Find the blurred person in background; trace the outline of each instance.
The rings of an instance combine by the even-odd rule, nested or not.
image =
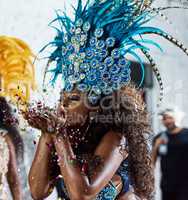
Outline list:
[[[187,154],[188,150],[188,128],[179,127],[177,121],[177,113],[172,109],[167,109],[160,113],[162,117],[162,122],[166,130],[160,133],[154,138],[153,143],[153,164],[155,165],[158,157],[160,157],[161,171],[162,175],[161,180],[162,200],[187,200],[188,198],[188,158]]]
[[[0,97],[0,161],[1,165],[0,170],[0,199],[3,200],[8,200],[9,198],[8,190],[5,183],[6,179],[7,179],[11,192],[12,196],[14,200],[20,200],[22,199],[22,195],[21,182],[19,176],[18,164],[21,160],[23,163],[23,142],[16,126],[10,124],[10,120],[14,120],[13,116],[11,113],[11,109],[6,100],[4,97]]]
[[[30,89],[34,87],[34,70],[32,62],[33,55],[30,49],[27,44],[20,39],[8,36],[0,36],[0,200],[21,200],[30,199],[29,195],[29,191],[27,185],[27,175],[25,169],[23,156],[24,152],[24,147],[22,138],[19,131],[18,121],[18,116],[16,116],[17,109],[13,109],[13,104],[20,105],[24,106],[26,102],[28,102],[29,97]]]

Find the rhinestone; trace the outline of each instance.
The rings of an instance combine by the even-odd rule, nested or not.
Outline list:
[[[74,44],[75,52],[77,52],[78,53],[80,49],[80,45],[78,44]]]
[[[76,74],[70,78],[70,82],[75,83],[80,81],[80,74],[78,73]]]
[[[81,40],[81,35],[79,34],[78,33],[75,37],[77,43],[79,43]]]
[[[90,45],[91,47],[95,47],[97,43],[97,38],[91,38],[90,41]]]
[[[105,71],[106,69],[106,65],[105,64],[101,64],[99,67],[100,72],[101,71]]]
[[[62,56],[65,56],[67,52],[67,49],[64,47],[62,47]]]
[[[75,24],[76,24],[76,27],[81,27],[83,24],[83,20],[81,18],[77,20]]]
[[[124,58],[123,58],[119,60],[118,65],[121,66],[121,67],[126,65],[127,63],[126,59]]]
[[[87,35],[86,34],[82,34],[81,37],[80,41],[81,40],[83,42],[85,42],[87,39]]]
[[[80,65],[80,62],[75,61],[74,63],[75,71],[77,68],[77,72]]]
[[[85,79],[86,75],[83,73],[80,74],[80,78],[81,80]]]
[[[76,34],[80,34],[81,32],[81,28],[77,28],[75,31]]]
[[[130,68],[126,68],[122,69],[121,75],[124,76],[125,76],[129,75],[131,71]]]
[[[97,68],[99,65],[99,63],[97,59],[93,59],[90,64],[92,68]]]
[[[87,58],[91,59],[94,55],[94,52],[90,49],[89,48],[86,52],[86,54]]]
[[[112,88],[105,88],[103,91],[104,94],[107,95],[111,94],[112,92]]]
[[[71,36],[71,41],[72,43],[76,43],[77,41],[75,36],[73,36],[72,38]]]
[[[71,52],[75,51],[74,50],[74,47],[71,43],[67,45],[67,50]]]
[[[96,80],[97,76],[96,78],[96,74],[93,73],[88,75],[88,79],[89,81],[93,81]]]
[[[105,42],[103,40],[99,40],[97,43],[97,48],[102,49],[105,47]]]
[[[120,70],[120,69],[115,63],[115,66],[114,64],[110,70],[111,73],[114,74],[118,73]]]
[[[120,56],[120,54],[119,49],[114,49],[111,54],[111,56],[115,58],[119,58]]]
[[[66,34],[64,34],[63,38],[63,42],[66,43],[68,42],[68,35]]]
[[[104,49],[100,52],[100,56],[104,58],[108,55],[108,51]]]
[[[86,71],[88,71],[90,68],[89,64],[85,63],[84,63],[80,65],[80,69]]]
[[[71,54],[70,56],[69,54],[69,59],[70,61],[74,61],[74,60],[76,56],[76,54]]]
[[[104,32],[105,31],[101,28],[97,28],[94,33],[95,37],[99,38],[102,37],[102,36]]]
[[[92,90],[95,94],[100,95],[101,93],[101,91],[99,87],[98,86],[94,86],[93,85]]]
[[[104,58],[101,56],[99,52],[95,52],[95,58],[100,62],[102,62]]]
[[[80,46],[84,46],[85,44],[86,43],[82,41],[81,43],[80,41]]]
[[[89,22],[85,22],[83,26],[83,30],[86,32],[88,32],[90,30],[91,26]]]
[[[120,84],[116,83],[114,83],[112,87],[114,91],[115,90],[121,89],[119,88],[121,87]]]
[[[104,62],[108,67],[112,66],[114,63],[114,59],[111,57],[107,57]]]
[[[121,82],[126,83],[128,83],[130,80],[130,76],[126,76],[128,77],[123,77],[121,78]]]
[[[83,53],[80,53],[80,58],[83,59],[84,59],[86,55],[83,51]]]
[[[98,86],[99,84],[99,88],[103,89],[102,90],[106,88],[107,86],[107,85],[104,81],[100,81],[102,82],[99,82]]]
[[[113,47],[115,44],[115,38],[113,37],[109,37],[108,39],[107,37],[106,43],[107,47]]]
[[[119,81],[121,77],[117,75],[115,76],[113,76],[111,80],[114,82],[118,82]]]
[[[85,84],[78,84],[77,89],[82,92],[87,92],[88,90],[88,86]]]
[[[88,96],[88,100],[91,102],[89,103],[96,104],[99,98],[97,95],[91,94],[93,95]],[[84,139],[85,139],[85,138],[84,137]]]
[[[68,93],[69,92],[73,90],[73,84],[72,84],[69,82],[68,81],[65,85],[65,89]]]

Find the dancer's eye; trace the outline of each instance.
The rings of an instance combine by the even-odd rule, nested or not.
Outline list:
[[[69,96],[69,100],[74,101],[79,101],[80,100],[80,96],[76,94],[71,95]]]

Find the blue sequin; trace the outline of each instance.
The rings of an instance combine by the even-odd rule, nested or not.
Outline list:
[[[99,194],[98,196],[97,194],[96,200],[115,200],[118,194],[116,188],[112,182],[110,182]]]
[[[94,37],[90,39],[90,46],[92,47],[96,47],[97,42],[97,38],[94,38]]]
[[[95,37],[99,38],[102,37],[102,36],[104,32],[102,28],[97,28],[99,29],[96,29],[94,33]]]
[[[77,27],[81,27],[83,24],[83,20],[82,19],[78,19],[75,24]]]
[[[96,47],[100,49],[103,49],[105,46],[105,42],[103,40],[99,40],[97,43],[97,46]]]
[[[108,51],[106,49],[102,49],[100,53],[101,57],[105,58],[108,54]]]
[[[96,104],[98,102],[99,96],[95,94],[91,94],[93,95],[88,95],[88,97],[89,101],[93,104]]]
[[[119,58],[120,56],[120,54],[119,49],[114,49],[111,54],[112,57],[115,58]]]
[[[72,91],[74,87],[73,88],[73,84],[71,84],[68,80],[65,84],[65,89],[64,87],[65,91],[69,92]]]
[[[114,59],[111,57],[107,57],[104,62],[108,67],[112,66],[114,63]]]
[[[91,67],[93,68],[97,68],[99,65],[99,61],[97,59],[93,59],[91,62]]]
[[[107,47],[113,47],[115,44],[115,38],[111,37],[110,37],[106,39],[106,43]]]
[[[127,63],[126,59],[124,58],[123,58],[119,60],[118,65],[121,66],[121,67],[126,65]]]
[[[93,92],[98,95],[102,94],[101,93],[101,89],[97,86],[94,86],[91,88],[92,92]]]
[[[77,87],[78,90],[82,92],[86,92],[90,89],[89,88],[86,84],[78,84]]]
[[[67,50],[70,52],[74,52],[74,46],[70,43],[69,45],[68,43]]]
[[[88,32],[90,30],[91,26],[89,22],[85,22],[83,26],[83,30],[86,32]]]
[[[86,56],[89,60],[90,59],[94,56],[94,51],[90,48],[86,50]]]
[[[62,47],[62,56],[65,56],[67,52],[67,49],[64,47]]]
[[[80,69],[83,71],[89,71],[90,67],[89,64],[85,63],[83,63],[80,65]]]
[[[107,67],[105,64],[101,64],[99,67],[100,72],[101,71],[105,71],[107,68]]]
[[[103,91],[104,94],[106,95],[110,95],[112,92],[112,87],[107,87],[109,88],[105,88]]]

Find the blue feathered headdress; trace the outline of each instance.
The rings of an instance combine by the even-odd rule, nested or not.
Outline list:
[[[161,36],[172,42],[182,49],[187,55],[188,53],[186,48],[174,38],[158,28],[149,26],[145,24],[161,12],[159,11],[166,8],[151,8],[152,1],[146,0],[93,0],[90,4],[90,0],[83,6],[82,0],[78,0],[78,5],[75,9],[75,19],[71,20],[66,13],[57,12],[57,18],[51,22],[51,26],[55,22],[59,22],[60,26],[58,28],[54,27],[57,31],[57,35],[54,40],[47,45],[55,46],[55,49],[49,57],[49,62],[46,71],[53,73],[53,78],[52,83],[54,83],[59,75],[61,75],[63,88],[66,91],[70,91],[75,87],[82,92],[87,92],[89,101],[94,104],[99,99],[101,95],[107,95],[129,83],[131,79],[130,61],[127,58],[128,54],[134,57],[140,64],[142,71],[142,79],[140,84],[142,84],[144,77],[144,68],[142,60],[142,57],[137,54],[137,50],[140,50],[144,56],[148,59],[159,83],[162,97],[163,86],[159,72],[149,52],[148,44],[153,45],[160,49],[160,46],[152,40],[146,39],[141,36],[148,34],[156,34]]]

